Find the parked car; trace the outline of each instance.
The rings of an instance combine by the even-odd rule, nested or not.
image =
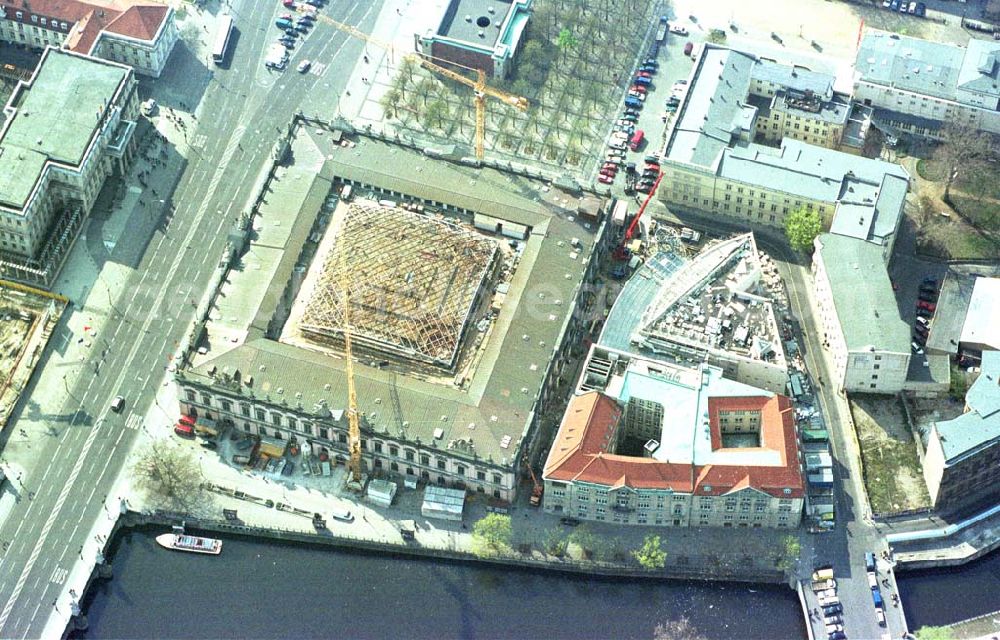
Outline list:
[[[831,605],[823,607],[824,615],[840,614],[843,610],[842,605],[838,603],[838,604]]]
[[[602,169],[611,169],[617,171],[619,165],[615,163],[609,162],[605,162],[602,167]]]
[[[296,3],[292,0],[283,0],[282,5],[287,8],[293,9],[296,7]]]
[[[929,318],[933,316],[932,312],[926,309],[920,308],[918,307],[916,310],[916,315],[919,317]]]
[[[938,282],[936,278],[932,276],[927,276],[922,280],[922,284],[928,285],[937,286]]]
[[[884,612],[881,608],[876,608],[876,619],[879,626],[886,627],[886,618]]]
[[[600,175],[602,175],[613,178],[617,172],[617,168],[602,168],[599,172]]]
[[[294,27],[295,30],[304,35],[308,32],[309,26],[308,24],[297,23]]]
[[[936,304],[923,300],[918,300],[916,304],[917,308],[921,308],[931,312],[934,312],[936,309]]]
[[[846,640],[847,638],[846,634],[841,630],[837,631],[831,632],[828,635],[828,640]]]
[[[915,324],[913,328],[916,334],[926,339],[928,335],[929,330],[927,326],[919,324]]]
[[[338,508],[334,507],[331,512],[331,516],[336,520],[349,523],[354,521],[354,517],[352,513],[348,510],[344,508]]]
[[[125,402],[124,397],[118,394],[113,400],[110,406],[112,412],[119,413],[123,410]]]
[[[292,28],[293,24],[291,20],[283,18],[276,20],[275,24],[279,29],[284,31]]]
[[[640,94],[647,94],[647,89],[645,85],[640,84],[636,84],[630,87],[630,91],[636,92]]]
[[[656,155],[647,155],[644,159],[645,163],[659,167],[659,157]]]
[[[652,84],[651,78],[645,77],[636,77],[633,81],[634,84],[641,85],[648,85]]]
[[[824,619],[825,624],[834,624],[843,625],[843,617],[838,614],[832,614],[834,615],[825,616]]]
[[[183,422],[179,422],[174,426],[174,431],[178,436],[190,439],[194,439],[195,434],[193,425]]]
[[[630,89],[628,93],[629,98],[639,101],[641,104],[645,99],[645,94],[640,92],[633,89]]]
[[[580,525],[581,521],[575,518],[569,517],[560,517],[560,523],[564,525],[574,527]]]
[[[918,299],[922,301],[929,302],[936,302],[938,298],[937,292],[924,291],[918,292]]]
[[[610,176],[604,175],[599,175],[597,178],[598,181],[604,184],[609,184],[613,183],[614,178]]]
[[[921,317],[917,317],[916,322],[918,326],[929,327],[929,320],[926,318]]]
[[[919,17],[926,17],[926,4],[923,2],[916,2],[916,8],[915,15]]]
[[[200,441],[200,447],[211,450],[216,450],[218,446],[217,442],[214,440],[206,440],[208,439]]]
[[[294,49],[296,43],[294,39],[283,37],[279,41],[282,45],[289,49]]]
[[[686,28],[678,26],[672,26],[668,29],[670,33],[680,36],[686,36],[690,33]]]
[[[308,60],[302,60],[297,67],[297,71],[300,73],[306,73],[311,67],[311,62]]]
[[[641,72],[645,72],[649,73],[653,76],[657,71],[657,67],[652,65],[647,64],[643,64],[637,69]]]
[[[690,56],[692,53],[694,45],[692,42],[687,42],[684,47],[683,51],[685,56]]]
[[[641,70],[641,69],[636,73],[636,77],[639,78],[651,79],[652,75],[649,71]]]
[[[638,116],[633,114],[626,114],[622,116],[622,119],[634,124],[638,120]]]
[[[915,355],[923,355],[924,353],[921,345],[916,342],[911,342],[911,349]]]

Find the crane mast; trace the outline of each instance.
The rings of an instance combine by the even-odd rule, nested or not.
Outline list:
[[[346,366],[345,370],[348,384],[348,406],[347,411],[349,430],[348,434],[350,483],[362,484],[360,418],[358,409],[353,369],[353,362],[351,338],[349,282],[344,248],[339,248],[340,281],[342,292],[343,320],[343,331],[344,337]]]

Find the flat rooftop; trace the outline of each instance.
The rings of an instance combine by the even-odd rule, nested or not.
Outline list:
[[[581,199],[542,182],[486,169],[480,170],[435,159],[408,149],[370,139],[350,137],[343,147],[328,131],[311,126],[297,128],[288,157],[293,159],[277,169],[269,196],[253,217],[256,236],[236,267],[228,273],[193,365],[177,374],[225,388],[227,392],[298,405],[301,411],[334,420],[346,419],[347,387],[342,354],[311,346],[279,342],[291,309],[291,301],[306,273],[323,259],[322,244],[345,203],[338,197],[342,183],[352,183],[355,203],[365,206],[390,198],[399,206],[385,208],[395,224],[413,219],[402,206],[421,202],[428,230],[480,229],[479,237],[507,248],[502,271],[509,276],[501,290],[488,289],[490,322],[470,338],[472,365],[453,375],[428,376],[409,359],[362,344],[356,347],[354,368],[359,408],[364,416],[363,428],[450,449],[453,454],[488,458],[499,464],[514,464],[555,350],[559,345],[595,244],[598,227],[576,216]],[[231,384],[237,370],[242,384]],[[447,222],[443,228],[430,221]]]
[[[6,108],[9,114],[7,126],[0,135],[0,203],[18,209],[23,208],[41,173],[47,160],[73,166],[80,164],[98,129],[98,117],[113,100],[130,72],[129,67],[56,49],[48,48],[45,53],[30,83],[14,93]]]
[[[341,343],[345,321],[345,286],[349,308],[349,319],[354,343],[393,355],[429,362],[450,368],[455,361],[481,289],[492,281],[498,254],[498,242],[468,227],[371,201],[361,201],[339,206],[301,291],[293,315],[296,327],[308,340],[322,344],[334,339]]]
[[[456,40],[471,44],[477,47],[492,50],[501,36],[501,27],[513,5],[513,0],[450,0],[437,34]]]
[[[877,350],[905,354],[910,352],[910,327],[900,316],[893,290],[882,257],[882,248],[866,241],[827,232],[819,237],[821,245],[819,249],[831,288],[833,300],[848,350],[857,351],[873,347]]]
[[[989,348],[1000,349],[1000,278],[976,278],[960,340],[963,343],[975,345],[985,345]]]

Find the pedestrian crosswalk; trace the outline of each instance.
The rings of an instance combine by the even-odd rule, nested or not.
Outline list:
[[[57,584],[62,584],[65,580],[68,574],[68,569],[56,566],[54,569],[50,577],[50,582]]]
[[[207,140],[207,136],[204,134],[197,134],[193,139],[192,144],[191,142],[191,147],[196,148],[200,148],[204,146]]]
[[[142,418],[140,414],[136,413],[131,413],[126,420],[125,427],[126,429],[137,430],[142,424]]]
[[[327,69],[327,64],[319,62],[314,62],[310,70],[310,73],[319,77],[322,77]]]

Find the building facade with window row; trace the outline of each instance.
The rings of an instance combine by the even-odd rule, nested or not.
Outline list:
[[[800,523],[805,491],[791,402],[788,398],[723,378],[720,369],[705,365],[693,370],[595,346],[585,367],[577,394],[570,400],[543,470],[545,511],[581,519],[639,525],[792,528]]]
[[[7,118],[0,135],[0,268],[5,277],[47,286],[57,271],[67,250],[109,175],[126,173],[138,146],[134,133],[138,116],[137,84],[132,69],[124,65],[48,47],[29,81],[20,83],[5,107]]]
[[[136,73],[153,77],[160,76],[178,38],[173,9],[166,4],[125,0],[6,0],[0,0],[0,40],[39,49],[52,46],[126,64],[132,67]]]
[[[905,133],[921,137],[938,138],[945,123],[953,123],[1000,135],[1000,42],[971,38],[965,47],[868,29],[861,42],[855,64],[854,100],[875,108],[875,118],[879,126],[894,133]]]

